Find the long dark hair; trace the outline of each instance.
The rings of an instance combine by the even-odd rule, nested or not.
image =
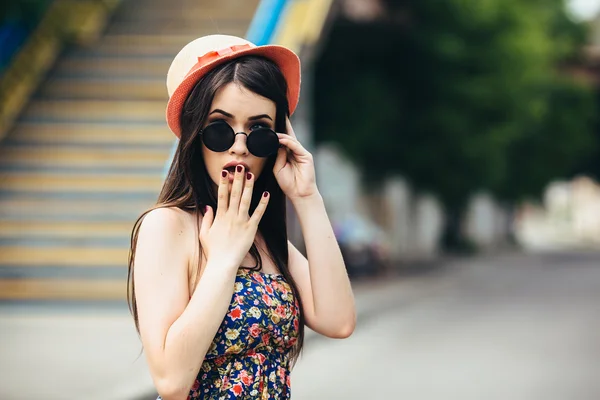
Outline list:
[[[257,94],[273,101],[276,105],[275,132],[285,132],[286,119],[288,115],[287,84],[279,68],[271,61],[262,57],[248,56],[232,60],[213,69],[198,81],[184,104],[181,117],[181,136],[166,178],[155,206],[143,213],[136,221],[132,229],[128,266],[127,295],[129,307],[139,334],[139,323],[133,276],[133,267],[139,229],[145,215],[155,209],[165,207],[176,207],[189,212],[203,212],[205,206],[210,206],[216,211],[217,199],[213,182],[208,174],[202,155],[202,148],[198,138],[198,132],[205,124],[214,96],[219,89],[229,83],[234,82]],[[291,355],[292,364],[296,361],[303,347],[305,322],[299,290],[288,269],[288,242],[286,220],[286,198],[276,181],[272,171],[276,156],[272,156],[267,161],[263,171],[255,183],[250,212],[254,211],[264,190],[270,193],[269,203],[259,225],[259,231],[264,240],[267,253],[290,286],[300,308],[299,319],[299,336]],[[253,243],[250,252],[256,263],[252,269],[261,270],[262,260],[257,246]],[[203,253],[200,248],[200,264]]]

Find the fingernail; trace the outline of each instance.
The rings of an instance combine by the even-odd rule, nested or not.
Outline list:
[[[223,178],[227,177],[228,173],[228,171],[224,170],[222,172],[222,176]]]
[[[242,172],[243,168],[241,165],[238,165],[236,168],[236,169],[238,173]]]
[[[204,208],[204,213],[207,213],[209,208],[210,207],[206,206]]]
[[[246,178],[247,176],[247,180],[250,180],[252,178],[252,174],[251,173],[247,173]]]
[[[266,190],[263,194],[263,197],[268,197],[269,194]]]

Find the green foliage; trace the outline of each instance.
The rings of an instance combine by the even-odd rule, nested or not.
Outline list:
[[[509,146],[506,157],[510,160],[509,170],[510,184],[503,185],[497,188],[498,195],[504,198],[513,199],[526,196],[534,197],[541,193],[551,177],[564,177],[572,171],[573,167],[579,164],[581,159],[599,147],[595,136],[591,134],[595,128],[595,103],[592,92],[566,80],[555,83],[547,92],[548,110],[540,126],[525,132],[520,138]]]
[[[35,26],[46,10],[51,3],[51,0],[12,0],[10,1],[4,2],[3,6],[0,10],[0,25],[7,22],[20,23],[24,26],[31,28]]]
[[[423,0],[410,2],[388,0],[388,20],[370,24],[359,24],[339,19],[334,23],[316,68],[316,141],[336,141],[364,169],[367,182],[377,182],[389,175],[401,173],[417,188],[437,193],[449,208],[460,209],[472,191],[487,189],[507,201],[538,193],[550,179],[568,173],[579,158],[595,146],[592,139],[594,100],[588,89],[577,86],[558,75],[557,68],[561,62],[574,58],[585,37],[584,29],[567,18],[561,0]]]

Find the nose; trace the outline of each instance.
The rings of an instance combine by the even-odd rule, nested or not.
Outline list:
[[[236,132],[234,143],[229,150],[230,155],[247,155],[249,152],[246,145],[247,135],[243,132],[238,132],[237,134]]]

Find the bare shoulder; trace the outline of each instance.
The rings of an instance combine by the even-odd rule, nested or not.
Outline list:
[[[185,233],[191,221],[191,218],[190,214],[176,207],[161,207],[148,212],[144,217],[140,227],[140,232],[143,230],[149,233],[154,233],[165,236],[170,236],[174,234],[181,235]]]
[[[194,243],[193,236],[195,229],[195,222],[193,214],[174,207],[163,207],[152,210],[145,215],[141,223],[139,230],[136,252],[136,259],[141,256],[156,254],[159,252],[166,257],[171,257],[173,261],[177,260],[176,265],[187,265],[192,251],[191,245]]]

